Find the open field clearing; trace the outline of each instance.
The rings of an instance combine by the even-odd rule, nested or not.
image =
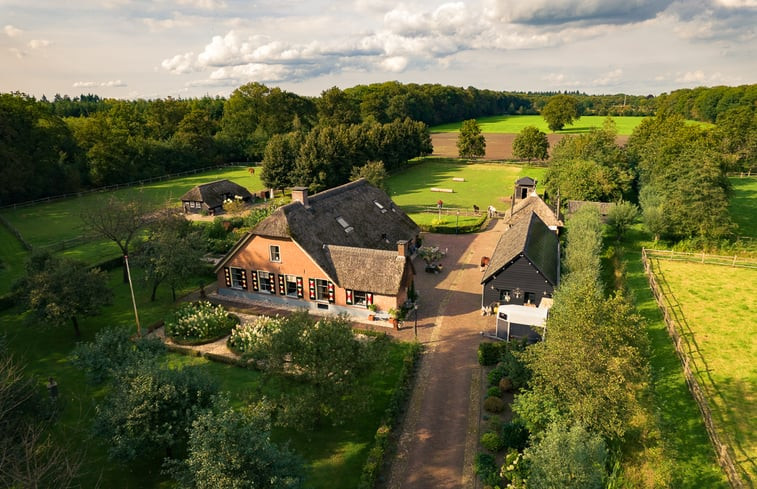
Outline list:
[[[730,203],[730,214],[738,226],[736,233],[739,236],[751,237],[753,241],[757,239],[757,177],[731,177],[730,181],[733,187],[733,193]]]
[[[476,119],[483,133],[520,133],[522,129],[528,126],[534,126],[546,133],[551,133],[543,117],[539,115],[502,115],[496,116],[483,117]],[[601,128],[607,117],[603,116],[585,116],[555,133],[565,134],[589,132],[592,128]],[[613,117],[619,135],[630,135],[634,128],[638,126],[644,118],[635,116],[630,117]],[[432,127],[431,131],[435,133],[440,132],[458,132],[462,122],[457,122]]]
[[[484,216],[488,206],[492,205],[501,212],[509,207],[515,181],[522,176],[529,176],[537,180],[543,180],[544,168],[491,163],[467,162],[455,159],[435,158],[426,158],[413,163],[405,170],[389,178],[388,183],[391,198],[411,216],[420,226],[427,226],[439,218],[438,213],[424,212],[423,209],[429,207],[435,208],[438,200],[442,200],[444,207],[458,208],[471,212],[475,203]],[[453,232],[457,223],[461,227],[471,226],[481,218],[473,216],[456,215],[453,210],[453,214],[443,214],[441,227]],[[431,191],[431,188],[452,189],[452,193]],[[465,180],[458,182],[452,178]]]
[[[672,304],[679,307],[683,317],[681,334],[687,338],[691,349],[692,370],[707,396],[716,429],[733,448],[737,465],[752,482],[757,481],[757,418],[753,415],[757,410],[757,344],[754,340],[757,333],[757,270],[731,267],[655,259],[655,275]]]

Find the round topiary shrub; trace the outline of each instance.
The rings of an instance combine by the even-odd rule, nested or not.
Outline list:
[[[221,305],[215,306],[206,300],[182,304],[166,322],[165,329],[166,336],[176,343],[183,344],[200,344],[214,341],[230,334],[233,327],[239,323],[239,318],[235,315],[228,313]]]
[[[500,413],[504,411],[506,407],[506,403],[499,397],[487,397],[484,401],[484,409],[489,412],[494,413]]]
[[[504,444],[499,434],[492,432],[488,432],[483,434],[480,440],[481,445],[487,450],[491,452],[495,453],[499,451],[503,448]]]
[[[499,363],[496,367],[489,372],[487,376],[489,385],[493,386],[497,386],[501,378],[507,375],[507,372],[503,363]]]
[[[510,378],[508,377],[503,377],[499,382],[499,389],[503,392],[510,392],[512,389],[512,382]]]
[[[503,448],[513,449],[522,452],[525,448],[527,446],[530,434],[524,423],[518,420],[517,420],[504,424],[501,431],[501,439],[503,444]]]
[[[491,396],[497,397],[501,396],[501,392],[500,388],[495,386],[496,387],[489,387],[487,390],[487,397],[493,397]]]

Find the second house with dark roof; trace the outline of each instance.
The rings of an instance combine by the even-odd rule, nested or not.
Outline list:
[[[372,305],[383,311],[399,307],[406,301],[415,273],[410,256],[417,243],[420,229],[404,212],[395,205],[386,193],[362,179],[309,196],[306,187],[293,188],[291,203],[281,207],[261,222],[237,243],[216,268],[220,295],[264,302],[269,304],[311,308],[337,313],[346,312],[357,317],[368,317]]]

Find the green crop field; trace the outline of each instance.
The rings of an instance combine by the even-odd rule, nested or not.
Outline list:
[[[754,484],[757,480],[757,467],[754,462],[757,458],[757,397],[757,341],[757,270],[665,260],[655,261],[656,274],[670,289],[685,318],[684,333],[695,350],[692,358],[698,381],[706,393],[717,429],[729,439],[741,468]]]
[[[489,204],[502,211],[509,205],[509,201],[505,202],[512,194],[515,181],[522,176],[529,176],[537,180],[543,180],[544,168],[511,165],[495,163],[469,163],[457,159],[424,158],[410,165],[406,170],[389,178],[388,183],[391,198],[417,223],[422,226],[428,226],[438,219],[438,214],[433,212],[422,212],[424,207],[436,207],[437,200],[442,200],[444,207],[471,210],[475,203],[484,215]],[[481,219],[471,216],[456,216],[454,212],[450,215],[442,215],[443,224],[439,226],[453,233],[456,225],[463,227],[472,225]],[[453,189],[454,193],[434,192],[431,188]],[[461,178],[465,181],[454,181],[453,178]]]
[[[503,115],[483,117],[476,119],[483,133],[520,133],[526,126],[534,126],[547,133],[551,132],[541,115]],[[580,133],[587,132],[594,128],[601,128],[607,117],[603,116],[584,116],[556,133]],[[635,127],[641,123],[644,117],[613,117],[619,135],[630,135]],[[430,132],[458,132],[461,125],[461,121],[432,127]]]

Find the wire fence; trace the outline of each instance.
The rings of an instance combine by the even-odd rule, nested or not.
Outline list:
[[[734,254],[733,256],[717,255],[702,253],[681,252],[673,251],[644,249],[645,253],[649,256],[674,261],[682,261],[733,267],[754,269],[757,268],[757,259]]]
[[[707,374],[707,369],[700,369],[697,362],[703,360],[691,335],[686,334],[686,321],[680,308],[671,291],[665,292],[657,279],[653,264],[653,259],[671,259],[671,252],[642,249],[642,261],[649,284],[665,322],[667,331],[672,340],[677,354],[681,362],[686,383],[700,411],[705,424],[706,430],[715,451],[718,462],[728,477],[731,487],[741,489],[746,487],[743,477],[744,471],[737,461],[731,440],[717,430],[714,422],[711,408],[705,392],[697,378],[694,372]],[[726,264],[719,260],[707,262],[705,257],[702,262],[721,265]],[[696,356],[701,356],[697,361]]]

